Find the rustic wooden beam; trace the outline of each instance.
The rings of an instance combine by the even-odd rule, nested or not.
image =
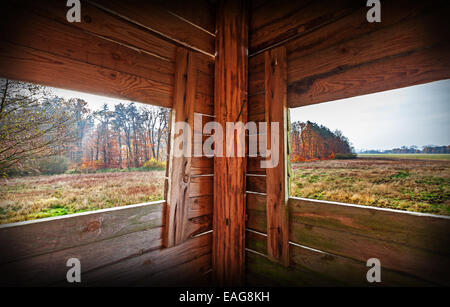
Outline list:
[[[245,184],[246,162],[245,157],[214,157],[214,180],[213,265],[213,276],[216,283],[224,285],[237,285],[242,284],[244,275],[245,255]],[[216,24],[215,96],[215,103],[214,108],[216,121],[225,127],[227,122],[235,123],[240,122],[246,123],[247,117],[247,105],[248,34],[247,1],[220,1],[218,5]],[[222,143],[224,150],[230,141],[224,139]],[[233,139],[235,149],[238,144]]]
[[[166,230],[164,238],[164,244],[168,247],[176,245],[183,242],[188,238],[189,234],[187,230],[191,175],[191,160],[190,153],[192,149],[193,122],[194,116],[194,104],[197,78],[196,57],[189,51],[184,48],[178,47],[176,53],[175,74],[174,97],[173,108],[171,113],[170,158],[169,167],[168,192],[166,222]],[[174,142],[177,137],[181,137],[183,130],[176,131],[176,123],[185,122],[190,125],[186,128],[190,129],[189,134],[190,140],[183,144],[183,154],[180,156],[174,156],[175,147]]]
[[[281,263],[286,266],[289,266],[289,235],[288,204],[287,163],[285,159],[287,152],[287,69],[286,50],[284,46],[265,51],[265,118],[267,125],[267,144],[271,144],[271,152],[278,151],[278,155],[279,159],[270,167],[266,169],[266,194],[268,241],[268,254],[271,259]],[[278,132],[272,131],[272,123],[279,123],[279,127]],[[278,139],[278,148],[274,148],[274,144],[272,138]],[[277,132],[277,136],[272,134]]]

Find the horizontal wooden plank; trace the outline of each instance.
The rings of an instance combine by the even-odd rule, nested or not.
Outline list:
[[[191,160],[191,170],[190,172],[191,176],[207,175],[215,173],[214,172],[214,161],[212,157],[211,158],[203,156],[204,157],[192,157]],[[206,137],[208,136],[204,136],[202,137]]]
[[[265,256],[246,250],[246,286],[274,286],[297,287],[308,286],[313,285],[308,280],[309,276],[303,272],[291,268],[287,268],[272,261]]]
[[[265,75],[265,61],[264,54],[259,54],[255,56],[248,59],[249,65],[248,71],[249,85],[248,84],[249,90],[248,88],[249,94],[249,99],[253,95],[264,92],[264,88],[265,84],[264,85]]]
[[[249,31],[252,33],[267,25],[278,22],[286,16],[302,9],[312,0],[289,1],[291,0],[280,0],[278,1],[266,1],[250,11],[251,16],[249,26]]]
[[[21,260],[32,256],[36,256],[105,240],[144,230],[163,226],[162,213],[164,206],[164,201],[120,207],[64,216],[10,224],[0,225],[0,263],[4,263]]]
[[[200,93],[209,96],[213,96],[214,92],[214,79],[212,75],[209,75],[203,72],[199,71],[197,77],[196,91]]]
[[[212,284],[207,273],[211,271],[212,263],[212,254],[208,253],[200,256],[192,260],[173,267],[170,267],[162,271],[156,273],[147,278],[137,281],[134,285],[140,286],[163,287],[180,286],[180,285],[192,287],[209,286]]]
[[[210,115],[212,116],[214,113],[214,100],[213,96],[211,96],[197,92],[196,93],[195,97],[194,112]]]
[[[448,238],[450,219],[443,217],[368,207],[290,198],[289,202],[290,212],[290,241],[336,255],[364,263],[370,258],[379,258],[384,268],[403,273],[413,277],[417,280],[438,284],[448,284],[448,269],[446,265],[450,257]],[[247,228],[265,233],[267,228],[264,202],[265,196],[247,194]]]
[[[308,280],[310,285],[317,286],[430,286],[434,284],[394,271],[382,267],[382,278],[381,283],[369,284],[366,278],[368,268],[366,263],[304,247],[290,243],[290,266],[294,269],[318,278]],[[267,245],[267,235],[248,230],[246,233],[246,238],[247,248],[266,255]]]
[[[248,119],[249,121],[260,122],[265,122],[265,95],[263,91],[262,93],[254,95],[249,97],[248,102]]]
[[[267,225],[266,204],[266,196],[264,195],[255,194],[251,193],[246,193],[246,212],[247,216],[246,225],[247,228],[266,233],[267,229]]]
[[[94,269],[112,264],[132,256],[136,256],[148,251],[161,248],[162,242],[161,236],[162,232],[162,227],[157,227],[152,229],[135,232],[85,245],[78,246],[28,258],[23,260],[4,264],[0,267],[0,285],[5,286],[42,286],[65,281],[68,268],[66,264],[68,259],[73,258],[80,259],[82,276],[87,272]]]
[[[186,225],[186,229],[185,234],[186,232],[186,238],[192,238],[203,233],[211,230],[212,228],[212,224],[213,220],[212,218],[212,214],[206,214],[208,215],[199,216],[195,217],[187,218]]]
[[[173,78],[174,67],[173,63],[98,37],[66,24],[34,14],[14,6],[7,5],[0,13],[0,25],[4,30],[0,35],[1,40],[64,57],[120,72],[134,75],[173,87],[174,77]]]
[[[192,0],[188,1],[182,0],[175,0],[167,1],[163,0],[159,3],[171,13],[175,14],[187,20],[191,23],[195,25],[212,34],[214,34],[215,30],[215,6],[212,1],[204,0]]]
[[[152,284],[153,277],[159,281],[158,273],[168,269],[180,266],[178,274],[174,276],[175,280],[166,280],[172,284],[180,286],[176,279],[184,280],[190,277],[191,270],[183,271],[183,264],[193,261],[202,256],[211,254],[212,246],[212,233],[208,233],[188,240],[178,245],[168,248],[160,249],[153,251],[95,270],[88,272],[83,275],[83,284],[93,286],[141,285]]]
[[[364,5],[357,1],[347,0],[343,1],[325,0],[323,1],[310,1],[307,5],[295,7],[292,2],[287,1],[283,3],[286,7],[284,11],[282,7],[278,7],[276,12],[280,12],[282,16],[270,23],[258,28],[249,34],[249,51],[250,55],[287,40],[297,37],[302,34],[338,19],[350,13],[359,7]],[[273,10],[269,5],[266,9]],[[265,12],[269,15],[275,14],[269,12]],[[263,14],[262,10],[257,14]]]
[[[383,210],[360,206],[353,206],[290,198],[289,202],[291,222],[290,240],[303,245],[364,262],[371,258],[379,258],[384,268],[400,271],[433,282],[448,284],[448,278],[449,270],[445,263],[448,263],[450,252],[448,242],[448,232],[450,228],[450,218],[415,214],[393,210]]]
[[[368,33],[386,28],[407,19],[413,18],[428,11],[439,10],[445,1],[419,1],[399,0],[395,1],[383,2],[382,23],[368,23],[366,16],[368,8],[364,6],[350,14],[328,24],[326,24],[295,39],[289,41],[285,43],[289,59],[299,58],[304,56],[324,49],[347,40],[356,38]]]
[[[113,0],[95,0],[94,3],[103,9],[138,25],[185,46],[209,55],[212,57],[214,56],[214,35],[203,30],[197,27],[176,15],[171,13],[153,1],[147,1],[131,0],[126,2]]]
[[[288,103],[289,107],[296,107],[318,103],[378,92],[440,80],[450,78],[450,46],[441,44],[436,46],[381,59],[376,61],[353,67],[348,67],[344,70],[312,77],[298,82],[289,83],[288,88]]]
[[[139,51],[146,53],[174,62],[176,45],[163,39],[147,30],[133,24],[123,19],[102,10],[88,2],[83,0],[81,14],[81,22],[70,23],[71,26],[76,27],[92,34]],[[68,24],[66,17],[68,8],[57,0],[43,0],[39,1],[27,0],[15,0],[13,2],[20,6],[21,9],[26,8],[34,11],[36,13],[51,18],[64,24]]]
[[[206,196],[196,197],[190,198],[190,200],[188,214],[188,218],[198,217],[206,215],[211,215],[213,211],[213,200],[211,195]]]
[[[172,107],[172,86],[129,74],[66,58],[34,49],[16,45],[5,42],[2,42],[0,49],[0,76],[3,77],[55,87],[91,93],[111,97],[156,105],[164,107]]]
[[[190,180],[190,197],[195,197],[213,195],[213,183],[214,177],[212,176],[202,176],[200,177],[192,177]]]
[[[261,193],[266,193],[266,177],[260,175],[256,176],[248,175],[246,177],[246,191],[256,192]]]
[[[413,51],[426,48],[434,45],[442,40],[442,37],[446,37],[450,36],[450,26],[444,10],[439,12],[409,19],[403,22],[360,36],[345,41],[327,48],[302,57],[289,56],[288,81],[290,83],[313,79],[318,76],[330,75],[343,72],[348,68],[356,67],[365,63],[373,62],[383,58],[391,57]]]
[[[266,159],[259,156],[257,157],[248,157],[247,160],[247,173],[250,174],[255,174],[264,175],[266,174],[266,170],[265,168],[261,168],[261,161]]]
[[[450,239],[447,234],[450,232],[450,217],[421,215],[403,211],[393,210],[380,210],[375,208],[360,206],[350,206],[318,201],[290,198],[289,203],[292,216],[292,222],[321,227],[359,235],[376,239],[385,240],[389,238],[390,241],[450,256]]]

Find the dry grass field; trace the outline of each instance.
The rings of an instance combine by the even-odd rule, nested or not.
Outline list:
[[[398,159],[386,158],[359,158],[351,160],[333,160],[299,163],[292,164],[293,177],[291,181],[291,195],[299,197],[333,201],[396,209],[445,215],[450,215],[450,161]]]
[[[141,172],[123,172],[88,174],[78,174],[13,178],[0,180],[0,223],[7,223],[68,214],[93,210],[127,205],[159,200],[163,199],[165,171],[151,171]]]
[[[421,212],[450,215],[450,161],[373,158],[366,157],[350,160],[333,160],[298,163],[293,164],[293,176],[291,182],[291,195],[302,197]],[[163,199],[165,171],[123,172],[24,177],[4,179],[0,179],[0,224],[68,214],[159,200]]]

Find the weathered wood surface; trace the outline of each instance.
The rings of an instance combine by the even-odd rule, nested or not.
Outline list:
[[[165,245],[168,247],[176,245],[185,241],[189,235],[186,231],[187,229],[187,213],[189,209],[189,200],[191,173],[191,159],[193,132],[194,112],[194,103],[198,72],[196,66],[195,56],[185,48],[179,47],[177,50],[175,65],[174,99],[172,113],[170,142],[171,146],[169,170],[169,178],[166,221],[166,226]],[[180,148],[175,148],[174,141],[182,138],[182,154]],[[179,122],[189,124],[185,127],[178,127]],[[173,150],[178,152],[176,157]],[[185,132],[184,128],[189,129]]]
[[[265,121],[267,124],[266,142],[270,145],[271,156],[267,158],[269,167],[266,170],[266,177],[258,177],[265,179],[266,187],[267,228],[268,240],[268,255],[270,259],[282,263],[285,267],[289,266],[289,230],[287,201],[288,197],[287,174],[285,155],[287,155],[287,106],[286,102],[287,86],[287,60],[285,48],[282,46],[265,52]],[[278,123],[278,131],[272,131],[272,123]],[[273,161],[275,152],[278,152],[278,161]],[[276,143],[272,143],[272,139],[276,139],[278,144],[277,148],[275,147]]]
[[[293,1],[269,2],[250,14],[253,21],[249,36],[250,46],[250,55],[275,45],[279,44],[313,30],[325,24],[338,19],[348,14],[357,8],[363,6],[362,2],[348,0],[342,1],[325,0],[323,1]]]
[[[215,30],[215,5],[213,1],[205,0],[193,0],[189,1],[181,0],[172,0],[170,1],[160,0],[160,4],[169,11],[169,12],[187,20],[191,23],[195,25],[212,34],[214,34]]]
[[[58,282],[64,283],[66,280],[66,274],[69,268],[66,265],[68,259],[73,258],[79,259],[81,264],[81,277],[85,273],[97,268],[107,266],[125,259],[147,252],[161,248],[162,242],[162,226],[150,229],[134,232],[116,237],[88,244],[56,251],[0,265],[0,284],[4,286],[42,286],[51,285]],[[41,244],[45,244],[45,238],[40,241]]]
[[[171,13],[156,1],[147,1],[133,0],[125,2],[116,0],[96,0],[91,2],[109,12],[147,29],[177,43],[184,45],[184,46],[206,54],[212,57],[214,56],[214,34],[204,30],[175,14]]]
[[[450,219],[446,217],[420,214],[400,211],[319,201],[289,198],[290,218],[290,241],[312,248],[365,263],[369,258],[379,258],[383,268],[400,272],[431,283],[448,285],[448,263],[450,256],[448,232],[450,231]],[[265,214],[264,195],[253,195],[247,194],[247,227],[263,233],[267,232],[267,225],[262,218]]]
[[[122,99],[142,102],[167,107],[172,106],[172,86],[119,71],[101,67],[52,54],[31,48],[17,45],[2,41],[0,49],[0,74],[2,77],[40,84],[55,87],[80,91]]]
[[[212,120],[212,116],[201,116],[202,125],[199,129],[194,126],[196,105],[200,105],[204,102],[196,102],[197,92],[209,96],[213,95],[213,88],[212,67],[204,55],[190,51],[180,46],[177,50],[175,75],[174,100],[172,112],[170,144],[171,151],[169,155],[170,162],[168,172],[169,176],[166,224],[165,245],[169,247],[183,242],[202,231],[209,230],[212,225],[211,215],[212,199],[207,197],[213,195],[213,159],[202,156],[194,157],[194,146],[203,144],[205,138],[202,134],[202,126]],[[188,124],[189,132],[188,139],[183,141],[184,152],[180,157],[173,154],[175,138],[180,138],[183,130],[175,131],[175,123],[184,122]],[[191,203],[197,203],[202,199],[202,206],[197,206],[195,210],[191,210]],[[200,144],[197,144],[196,134],[200,135]],[[205,204],[205,200],[211,200],[209,206]]]
[[[351,68],[340,73],[328,75],[323,75],[316,78],[294,83],[289,85],[288,96],[288,102],[291,107],[329,101],[404,87],[445,79],[450,77],[450,62],[449,51],[450,49],[448,45],[443,45],[411,52],[395,57],[389,57],[385,59],[364,65]]]
[[[373,31],[364,33],[359,36],[350,36],[350,33],[345,32],[347,36],[344,41],[338,42],[323,49],[310,51],[306,47],[307,55],[303,49],[288,55],[289,60],[288,81],[289,85],[288,96],[288,105],[293,107],[339,99],[423,83],[449,78],[450,65],[449,46],[441,38],[450,36],[450,24],[446,17],[450,10],[447,4],[436,11],[419,13],[412,17],[406,18],[401,14],[391,18],[389,26],[385,25]],[[354,16],[349,16],[348,23],[356,23]],[[318,33],[322,38],[325,33]],[[393,22],[400,19],[400,22]]]
[[[267,231],[267,220],[266,195],[263,195],[251,193],[246,193],[246,208],[247,220],[246,227],[250,229],[266,233]]]
[[[81,29],[39,15],[11,5],[6,4],[5,9],[0,12],[0,24],[3,30],[0,34],[0,38],[9,42],[50,53],[106,68],[119,71],[166,84],[173,85],[173,78],[174,66],[172,62],[159,58],[95,36]]]
[[[300,282],[310,286],[433,286],[434,284],[391,269],[382,268],[382,284],[372,284],[367,281],[366,276],[368,268],[364,262],[300,246],[290,242],[290,265],[291,271],[279,271],[286,273],[278,275],[274,273],[266,284],[276,284],[282,282],[287,278],[283,275],[290,275],[288,280],[295,279],[294,284]],[[248,230],[246,231],[247,242],[247,249],[264,254],[267,249],[267,235]],[[267,275],[263,266],[266,260],[256,257],[254,260],[254,265],[247,268],[247,274],[251,275],[256,274]],[[259,272],[255,270],[257,265],[259,265]],[[278,268],[274,267],[275,273]],[[270,268],[269,264],[265,264]]]
[[[134,205],[71,215],[2,225],[0,227],[0,264],[5,264],[10,262],[17,261],[31,257],[46,254],[80,246],[85,246],[92,243],[114,238],[136,232],[163,226],[162,215],[165,201]]]
[[[169,248],[162,248],[162,218],[164,201],[147,204],[137,205],[53,218],[4,225],[0,227],[1,258],[0,271],[0,284],[4,286],[16,286],[73,285],[66,282],[67,265],[68,258],[78,258],[81,263],[82,286],[103,285],[181,285],[202,284],[206,280],[205,273],[211,270],[212,233],[203,234],[175,247]],[[197,233],[205,232],[204,228]],[[210,222],[207,228],[211,228]]]
[[[81,17],[82,22],[67,23],[66,14],[68,9],[65,4],[58,0],[43,0],[39,1],[29,0],[15,0],[10,2],[18,6],[22,9],[32,10],[35,13],[57,21],[62,24],[69,25],[85,31],[85,32],[104,39],[153,56],[173,62],[175,59],[175,53],[176,45],[170,42],[165,40],[151,32],[103,10],[84,0],[82,4]],[[26,29],[21,26],[21,31],[26,34]]]
[[[246,162],[245,157],[214,157],[214,181],[213,264],[213,271],[215,282],[224,285],[238,285],[242,283],[244,278],[245,236],[245,184]],[[247,123],[247,84],[248,26],[246,1],[219,1],[217,10],[216,32],[215,95],[214,113],[216,121],[225,127],[227,122],[235,123],[240,122]],[[224,149],[229,141],[224,139],[222,144]],[[234,148],[238,147],[234,139],[235,144]]]
[[[141,285],[139,286],[153,285],[163,277],[165,270],[176,270],[179,274],[171,274],[174,280],[166,280],[166,282],[175,285],[181,285],[183,280],[188,279],[191,269],[186,269],[185,265],[203,256],[208,255],[208,257],[203,258],[204,262],[200,263],[199,266],[203,267],[208,264],[208,258],[211,254],[212,240],[212,234],[208,233],[194,238],[172,247],[159,249],[145,253],[139,256],[130,258],[111,265],[87,272],[83,275],[84,281],[87,285],[94,286]],[[207,271],[203,268],[202,271]]]

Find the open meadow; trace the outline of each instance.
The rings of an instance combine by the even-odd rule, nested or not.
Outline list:
[[[360,157],[356,159],[342,160],[327,160],[292,164],[291,196],[357,204],[445,215],[450,215],[450,161],[442,160],[405,159],[388,157]],[[71,174],[9,178],[0,180],[0,224],[9,223],[127,205],[159,200],[163,200],[165,171],[137,171],[133,172],[111,172],[88,174]]]
[[[380,207],[445,215],[450,215],[450,161],[389,158],[376,157],[374,158],[359,158],[349,160],[327,160],[311,162],[296,163],[292,164],[291,196]]]
[[[0,180],[0,224],[81,212],[140,203],[161,200],[163,200],[165,171],[138,171],[136,172],[119,172],[84,174],[69,174],[46,176],[19,177]]]

